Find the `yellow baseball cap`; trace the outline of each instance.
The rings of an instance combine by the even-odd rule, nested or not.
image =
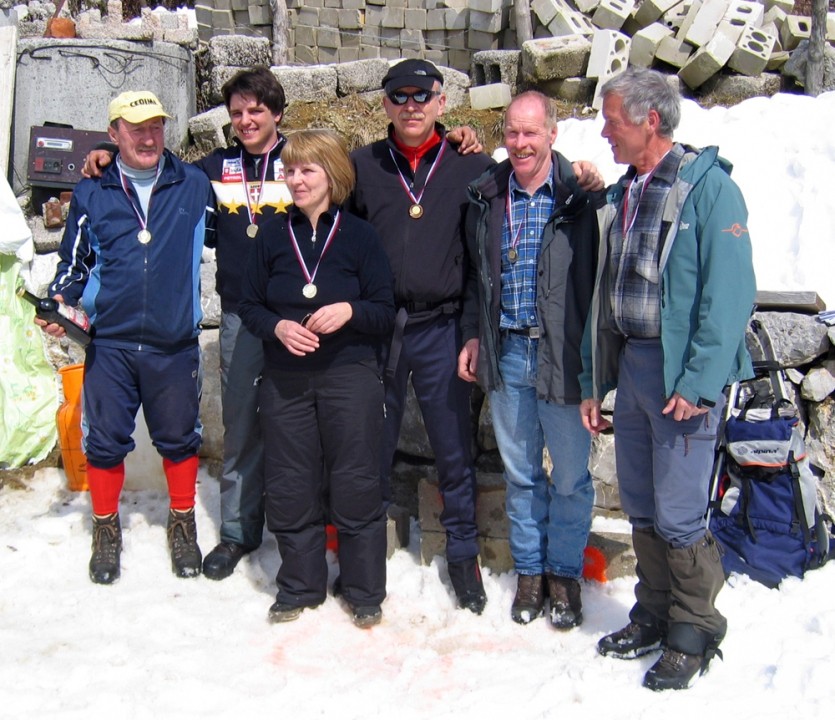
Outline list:
[[[108,108],[109,124],[120,117],[131,123],[137,124],[156,117],[170,118],[171,116],[166,113],[156,95],[149,91],[129,91],[121,94],[111,101]]]

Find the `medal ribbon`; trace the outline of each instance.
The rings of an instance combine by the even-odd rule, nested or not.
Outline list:
[[[244,162],[244,154],[242,149],[240,156],[242,182],[244,189],[244,193],[246,200],[248,215],[250,224],[257,225],[256,218],[253,212],[246,177],[246,172]],[[260,201],[263,194],[266,178],[269,156],[278,144],[278,138],[273,146],[262,156],[262,168],[258,196],[255,205],[257,209],[260,205]]]
[[[527,215],[527,207],[525,214],[525,220],[519,225],[514,235],[512,215],[511,192],[510,185],[508,188],[506,206],[506,214],[509,231],[511,237],[510,244],[510,249],[515,249],[518,244],[520,235],[526,221]]]
[[[117,168],[122,186],[140,225],[141,231],[147,230],[147,217],[150,215],[151,203],[156,186],[162,170],[162,165],[160,162],[158,165],[153,185],[149,196],[147,212],[147,216],[143,216],[141,208],[137,207],[129,190],[126,179],[121,168],[117,162]]]
[[[321,253],[312,274],[309,272],[300,250],[289,216],[288,215],[287,224],[292,245],[298,261],[304,275],[305,279],[308,284],[313,284],[321,262],[337,231],[341,221],[341,211],[337,211],[334,220],[333,226],[330,231],[322,248]]]
[[[628,208],[633,186],[636,180],[637,176],[632,179],[628,188],[624,196],[622,226],[622,237],[626,238],[632,227],[636,219],[639,206],[644,193],[651,180],[657,166],[657,164],[646,176],[640,189],[631,217]]]
[[[411,190],[408,183],[399,167],[394,154],[390,147],[389,151],[398,174],[401,185],[414,204],[419,205],[432,176],[441,160],[447,146],[447,142],[442,139],[440,149],[428,173],[425,181],[419,195],[415,196]]]

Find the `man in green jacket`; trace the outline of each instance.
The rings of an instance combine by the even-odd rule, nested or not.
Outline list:
[[[581,415],[586,428],[595,435],[610,425],[600,414],[600,401],[608,390],[618,386],[613,418],[621,504],[631,520],[637,564],[636,602],[625,627],[600,639],[598,652],[616,658],[634,658],[662,648],[664,653],[645,675],[643,685],[654,690],[686,688],[706,670],[726,632],[727,622],[714,605],[724,581],[719,548],[706,528],[705,519],[717,428],[724,408],[724,385],[753,375],[744,336],[756,292],[746,207],[739,188],[729,177],[730,165],[718,157],[716,147],[697,151],[672,141],[680,116],[680,97],[659,72],[632,68],[603,85],[603,137],[609,141],[616,161],[630,166],[624,176],[609,190],[607,206],[601,211],[601,239],[595,295],[584,339]]]

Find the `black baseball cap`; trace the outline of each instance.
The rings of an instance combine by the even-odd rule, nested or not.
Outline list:
[[[382,87],[387,95],[403,87],[416,87],[424,90],[431,91],[436,81],[443,84],[444,78],[442,74],[435,65],[428,61],[419,59],[406,59],[390,67],[382,82]]]

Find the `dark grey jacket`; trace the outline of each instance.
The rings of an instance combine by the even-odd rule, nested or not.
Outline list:
[[[554,151],[552,157],[555,174],[556,204],[544,229],[538,271],[537,314],[541,332],[538,349],[537,394],[540,399],[560,404],[579,404],[581,399],[578,376],[582,369],[580,350],[584,327],[590,307],[594,286],[598,240],[598,229],[596,217],[597,195],[584,192],[576,182],[572,167],[568,160]],[[502,383],[499,368],[500,336],[500,253],[509,177],[513,169],[508,160],[488,170],[469,187],[470,203],[466,224],[468,250],[477,274],[476,292],[470,292],[465,299],[462,331],[465,338],[478,335],[480,342],[478,365],[479,384],[487,391],[501,389]]]

